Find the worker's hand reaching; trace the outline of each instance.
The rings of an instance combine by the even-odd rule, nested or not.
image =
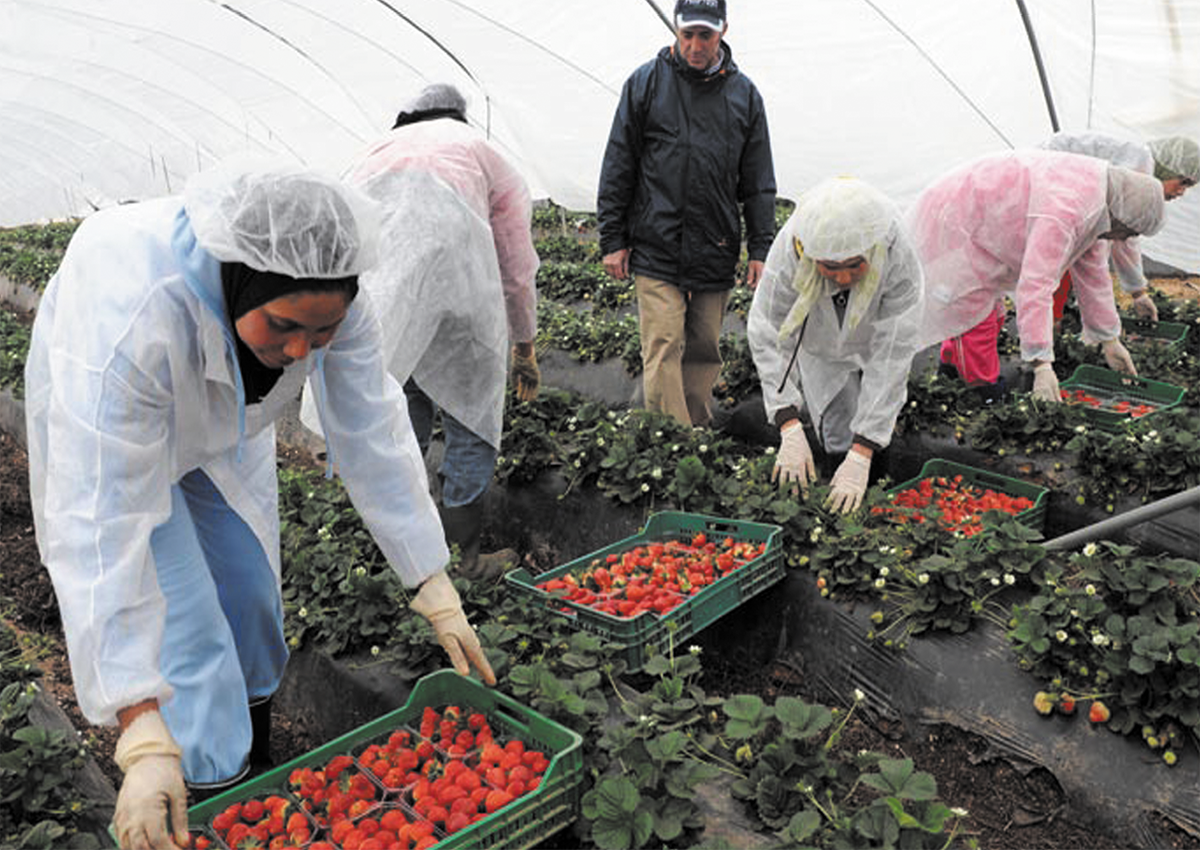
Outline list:
[[[781,428],[781,441],[772,475],[772,482],[777,480],[781,489],[791,485],[793,494],[801,490],[806,497],[809,484],[817,478],[813,456],[804,433],[804,427],[798,420]]]
[[[1132,306],[1135,315],[1141,318],[1156,323],[1159,319],[1157,306],[1146,290],[1144,290],[1133,297]]]
[[[409,607],[429,621],[434,629],[440,644],[445,649],[458,673],[467,676],[472,665],[478,670],[487,684],[496,685],[496,677],[485,656],[477,636],[467,619],[462,607],[460,598],[445,570],[440,570],[423,583]]]
[[[851,449],[836,471],[832,479],[830,492],[825,504],[832,510],[849,513],[857,509],[861,504],[868,485],[871,462],[871,457]]]
[[[1032,394],[1034,398],[1045,402],[1060,403],[1061,399],[1059,384],[1057,377],[1054,371],[1053,364],[1049,362],[1039,362],[1034,369],[1034,378]]]
[[[1113,339],[1102,342],[1103,352],[1107,365],[1114,371],[1136,376],[1137,372],[1131,357],[1125,346],[1117,339]]]
[[[113,757],[124,774],[114,813],[114,826],[120,848],[124,850],[157,850],[175,845],[185,846],[188,842],[187,794],[181,765],[181,752],[157,710],[148,710],[136,716],[121,734]]]
[[[527,354],[522,354],[519,346],[514,346],[511,358],[511,380],[516,391],[517,396],[520,401],[531,401],[537,398],[540,385],[540,371],[537,363],[536,354],[530,343]]]

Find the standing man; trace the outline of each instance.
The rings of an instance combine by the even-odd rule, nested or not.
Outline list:
[[[404,387],[409,417],[423,455],[429,447],[436,415],[440,414],[446,444],[440,468],[440,515],[448,543],[459,545],[459,572],[472,580],[491,579],[516,566],[517,554],[510,549],[480,555],[484,495],[491,482],[501,442],[507,365],[519,400],[530,401],[538,394],[540,376],[535,354],[537,256],[531,235],[531,196],[523,176],[478,129],[467,124],[467,100],[453,85],[437,83],[426,86],[402,108],[391,131],[363,152],[348,170],[349,181],[381,204],[382,214],[380,262],[360,279],[381,320],[383,354],[388,370]],[[301,411],[305,424],[317,428],[309,399]]]
[[[727,30],[725,0],[676,0],[675,15],[676,41],[634,72],[624,84],[606,148],[597,201],[601,249],[606,272],[619,280],[634,274],[638,300],[646,409],[662,412],[687,425],[704,426],[710,422],[712,389],[723,366],[718,348],[722,319],[741,253],[740,212],[746,221],[749,262],[746,284],[756,287],[774,236],[775,181],[764,102],[752,81],[740,72],[723,37]]]

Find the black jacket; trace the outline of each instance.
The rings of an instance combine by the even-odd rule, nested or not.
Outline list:
[[[684,290],[717,291],[732,288],[741,246],[739,204],[747,225],[747,247],[750,259],[765,260],[774,236],[775,177],[763,100],[751,80],[738,70],[727,42],[722,68],[710,76],[690,68],[677,57],[674,45],[662,49],[656,58],[635,70],[623,87],[604,156],[597,201],[601,251],[605,254],[630,246],[632,272],[670,282]]]

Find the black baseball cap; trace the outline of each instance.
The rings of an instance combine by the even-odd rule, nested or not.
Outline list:
[[[726,0],[677,0],[675,8],[675,19],[677,29],[693,26],[704,26],[719,32],[724,30],[726,19]]]

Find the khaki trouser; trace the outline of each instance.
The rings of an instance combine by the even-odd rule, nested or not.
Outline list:
[[[645,408],[664,413],[687,425],[707,425],[711,419],[712,390],[719,376],[722,364],[719,349],[720,332],[729,291],[688,293],[664,281],[638,275],[635,279],[639,310]]]

